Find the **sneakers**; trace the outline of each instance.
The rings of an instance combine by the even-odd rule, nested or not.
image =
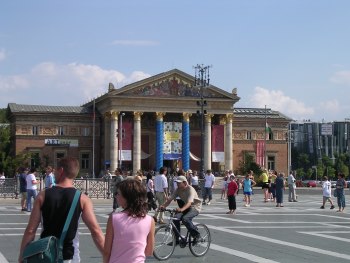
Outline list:
[[[208,202],[207,201],[206,205],[210,205],[212,203]]]
[[[323,206],[321,206],[320,209],[325,209],[325,207]],[[334,207],[333,206],[333,208],[334,208]]]
[[[330,208],[330,209],[334,209],[335,207],[333,204]]]
[[[204,205],[208,204],[204,201],[201,203]]]
[[[250,204],[246,204],[243,206],[247,207],[250,207]]]

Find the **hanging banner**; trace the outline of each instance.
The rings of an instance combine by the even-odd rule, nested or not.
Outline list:
[[[164,122],[164,138],[163,155],[163,159],[166,160],[174,160],[181,159],[182,149],[182,123],[180,122]]]
[[[132,133],[133,135],[132,128],[132,123],[128,121],[123,122],[120,128],[120,129],[122,133],[121,138],[119,138],[120,142],[119,140],[120,157],[122,161],[131,161],[132,159],[132,140],[133,142]]]
[[[262,167],[266,166],[265,165],[265,141],[263,140],[259,140],[257,141],[256,150],[256,163]]]
[[[213,125],[212,128],[212,162],[223,162],[225,161],[224,148],[224,125]]]

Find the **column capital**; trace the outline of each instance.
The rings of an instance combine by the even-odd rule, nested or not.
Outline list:
[[[227,113],[226,116],[226,123],[232,123],[233,121],[233,113]]]
[[[167,114],[166,113],[162,112],[156,112],[156,120],[159,121],[163,121],[163,117]]]
[[[119,112],[117,111],[110,111],[110,118],[113,120],[118,120]]]
[[[205,117],[205,122],[211,122],[211,120],[214,115],[212,114],[207,114],[203,117]]]
[[[143,112],[134,112],[134,119],[138,121],[142,120],[141,119],[142,114],[143,116]]]
[[[190,117],[193,115],[191,113],[183,112],[183,119],[185,122],[189,122],[190,121]]]

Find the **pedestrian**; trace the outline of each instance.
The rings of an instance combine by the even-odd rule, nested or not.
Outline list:
[[[124,177],[122,176],[122,172],[121,168],[116,168],[114,174],[115,172],[115,176],[112,177],[111,184],[112,192],[113,196],[113,200],[112,213],[115,212],[118,207],[118,204],[115,195],[117,190],[117,186],[120,182],[124,180]]]
[[[27,203],[26,205],[27,199],[27,186],[26,177],[29,171],[29,169],[28,168],[20,167],[19,170],[19,183],[20,187],[21,203],[21,211],[26,211],[27,209]]]
[[[156,200],[155,202],[154,187],[154,183],[152,179],[152,173],[148,173],[147,175],[146,184],[147,193],[148,205],[148,211],[152,210],[151,209],[155,210],[157,209]]]
[[[27,226],[22,239],[18,262],[22,262],[22,254],[24,249],[30,242],[34,240],[40,222],[42,226],[41,238],[51,236],[55,236],[59,239],[73,200],[76,190],[72,184],[79,172],[79,161],[74,158],[67,157],[59,160],[55,172],[56,186],[40,192],[37,197]],[[89,229],[94,242],[99,251],[103,254],[104,236],[93,211],[93,206],[91,201],[87,195],[82,194],[76,207],[68,230],[64,242],[62,251],[64,263],[76,263],[80,262],[79,247],[79,233],[78,229],[80,216]]]
[[[234,214],[236,209],[236,197],[238,190],[238,186],[235,180],[235,176],[233,175],[231,175],[227,186],[227,195],[229,210],[226,214]]]
[[[263,171],[261,175],[262,185],[262,187],[264,195],[264,202],[267,202],[269,199],[269,181],[268,172],[266,168],[263,168]]]
[[[147,200],[145,187],[139,182],[135,180],[125,180],[118,184],[116,197],[120,206],[123,208],[123,211],[116,213],[110,215],[107,223],[103,259],[104,263],[130,262],[137,263],[145,262],[145,257],[153,254],[154,244],[155,223],[151,216],[147,215]]]
[[[45,172],[45,189],[48,188],[50,188],[54,186],[55,184],[55,180],[52,167],[51,166],[47,166]]]
[[[251,177],[249,173],[248,173],[243,181],[243,185],[245,200],[245,205],[246,207],[250,207],[251,202],[252,188],[256,183],[253,179],[249,178]]]
[[[283,173],[279,173],[275,180],[276,188],[276,207],[283,207],[283,196],[285,188],[285,180],[284,178],[285,174]]]
[[[275,181],[277,177],[278,174],[277,171],[272,171],[269,175],[269,180],[270,184],[269,187],[270,201],[275,202],[276,194],[276,186]]]
[[[205,182],[204,185],[203,200],[203,204],[210,205],[211,199],[212,201],[212,189],[214,188],[215,178],[210,169],[208,169],[206,173],[204,178]],[[206,200],[208,197],[208,202],[206,202]]]
[[[327,176],[324,176],[323,179],[322,189],[323,193],[323,202],[321,207],[319,208],[324,209],[325,209],[325,205],[326,201],[329,201],[331,205],[330,209],[334,209],[335,207],[332,200],[331,199],[331,185],[330,181],[329,181]]]
[[[5,182],[5,177],[6,179],[4,171],[1,169],[0,170],[0,185],[3,185]]]
[[[37,195],[37,185],[38,183],[36,179],[36,168],[32,167],[30,170],[29,174],[26,176],[27,190],[27,212],[31,212],[32,208],[32,197],[35,201],[35,199]]]
[[[198,173],[199,172],[190,170],[189,175],[190,173],[190,184],[196,191],[198,195],[200,189],[199,182]]]
[[[221,199],[226,199],[227,186],[229,182],[229,171],[225,171],[225,175],[222,182],[221,193]]]
[[[297,202],[296,197],[296,180],[294,176],[295,173],[292,170],[289,175],[287,181],[288,179],[288,187],[289,191],[288,200],[290,202]]]
[[[338,179],[336,183],[336,187],[335,192],[337,198],[338,208],[339,208],[337,212],[343,212],[345,208],[345,199],[344,188],[348,187],[347,186],[347,184],[344,178],[346,176],[342,173],[338,173]]]
[[[167,179],[165,175],[167,172],[167,168],[165,167],[161,167],[158,175],[157,173],[154,179],[154,185],[156,201],[158,202],[158,207],[164,204],[167,199],[168,195],[168,184]],[[162,211],[157,210],[154,216],[155,223],[156,222],[158,222],[158,215],[159,217],[159,222],[160,224],[164,224],[164,218],[163,220],[164,212]]]

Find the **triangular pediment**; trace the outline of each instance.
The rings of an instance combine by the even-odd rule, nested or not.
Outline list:
[[[177,69],[174,69],[145,79],[128,85],[118,89],[111,90],[109,94],[113,96],[140,97],[201,97],[201,88],[199,85],[195,85],[195,78],[188,74]],[[229,93],[212,85],[208,85],[203,91],[203,96],[207,98],[215,98],[239,100],[236,93]]]

